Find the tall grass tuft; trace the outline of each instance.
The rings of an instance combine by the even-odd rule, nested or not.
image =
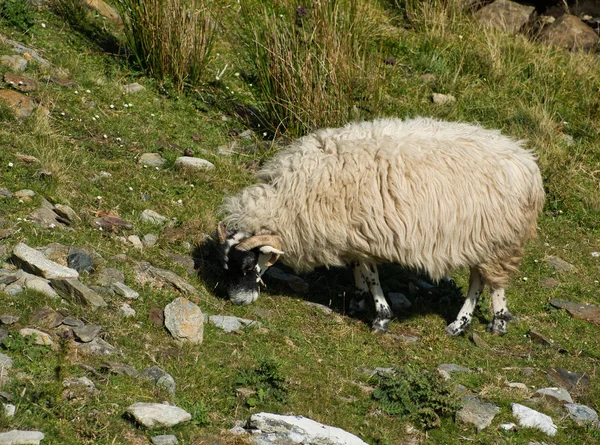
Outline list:
[[[279,132],[287,131],[291,136],[297,136],[318,127],[339,125],[374,113],[378,108],[383,77],[377,52],[370,51],[378,31],[378,25],[372,5],[367,0],[340,0],[307,2],[306,6],[298,6],[297,2],[285,0],[272,7],[262,2],[241,2],[241,29],[242,39],[250,49],[251,65],[254,69],[255,83],[254,93],[259,107],[266,117],[270,131]]]
[[[205,0],[119,0],[124,23],[124,30],[132,55],[142,69],[148,72],[148,74],[162,82],[171,82],[181,92],[185,87],[199,84],[211,54],[215,32],[215,27],[208,10]]]

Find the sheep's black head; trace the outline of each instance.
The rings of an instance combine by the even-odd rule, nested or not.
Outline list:
[[[258,297],[259,283],[264,272],[282,255],[280,237],[273,235],[257,235],[251,236],[243,232],[228,232],[221,222],[216,229],[219,241],[219,256],[226,272],[228,284],[228,295],[233,304],[240,305],[248,305],[255,301]]]

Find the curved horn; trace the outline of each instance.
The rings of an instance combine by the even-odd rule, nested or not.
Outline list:
[[[249,251],[257,247],[267,245],[271,246],[278,250],[281,250],[282,243],[280,237],[276,235],[256,235],[248,238],[243,241],[236,246],[236,248],[242,251]]]
[[[227,238],[227,231],[223,223],[224,222],[219,222],[217,228],[217,234],[219,243],[223,243]]]

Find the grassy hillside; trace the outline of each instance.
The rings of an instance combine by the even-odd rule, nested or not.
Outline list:
[[[108,308],[96,312],[28,290],[13,296],[0,292],[0,313],[21,316],[0,350],[15,360],[9,379],[0,388],[14,397],[16,417],[0,419],[2,429],[33,429],[45,432],[47,444],[144,444],[155,434],[175,434],[184,444],[244,444],[246,439],[230,435],[227,430],[254,412],[296,413],[354,433],[370,444],[438,443],[523,444],[533,440],[563,444],[600,443],[599,429],[578,426],[561,411],[544,404],[537,408],[551,415],[560,429],[553,439],[531,428],[509,433],[498,429],[500,423],[513,422],[511,402],[526,403],[536,389],[555,385],[547,378],[548,369],[558,366],[590,376],[589,388],[571,393],[577,402],[600,410],[598,327],[550,306],[550,299],[600,305],[600,258],[591,255],[600,251],[600,64],[597,54],[567,52],[483,27],[451,2],[432,2],[419,8],[412,2],[333,2],[337,7],[307,8],[306,14],[290,1],[244,2],[221,0],[193,3],[201,9],[207,46],[188,75],[146,64],[140,28],[115,25],[95,13],[89,14],[74,0],[56,0],[59,7],[46,6],[2,13],[0,34],[38,51],[52,66],[31,63],[22,74],[38,82],[38,88],[27,95],[41,105],[28,119],[17,119],[6,105],[0,109],[0,189],[35,191],[33,198],[0,197],[0,227],[12,233],[0,242],[0,263],[8,261],[13,246],[22,241],[33,247],[57,243],[90,248],[125,273],[126,283],[141,293],[131,304],[138,315],[124,320],[117,311],[124,299],[110,296]],[[389,335],[371,335],[369,317],[351,317],[343,310],[352,285],[350,270],[318,270],[304,277],[310,285],[309,295],[299,295],[272,280],[252,307],[234,307],[222,297],[218,271],[205,238],[215,231],[222,198],[253,182],[252,173],[286,141],[318,127],[382,116],[420,116],[474,122],[525,140],[538,154],[548,196],[536,239],[529,244],[520,270],[507,292],[511,310],[517,317],[504,337],[489,335],[484,328],[490,319],[488,295],[481,301],[471,330],[486,343],[478,346],[467,336],[449,339],[443,329],[460,308],[468,277],[465,271],[456,271],[456,286],[428,289],[412,274],[392,264],[381,268],[384,292],[404,292],[413,303],[406,315],[391,322]],[[445,416],[438,427],[423,431],[417,417],[387,415],[370,393],[378,381],[360,370],[411,365],[415,370],[433,372],[440,363],[456,363],[475,372],[454,375],[452,381],[502,408],[491,426],[480,433]],[[262,327],[228,334],[207,324],[202,346],[179,345],[149,318],[153,308],[161,309],[179,294],[136,284],[134,269],[139,260],[173,271],[189,280],[202,294],[194,301],[209,315],[231,315],[261,321]],[[38,346],[17,334],[37,308],[46,306],[103,327],[103,337],[123,353],[110,358],[78,354],[68,340],[56,339],[57,348]],[[170,400],[193,414],[193,421],[171,429],[147,431],[122,415],[133,402]],[[43,200],[71,206],[81,218],[73,230],[43,229],[26,219]],[[178,385],[174,398],[145,379],[103,372],[101,365],[108,360],[128,364],[141,371],[156,364],[172,375]],[[187,150],[215,164],[216,170],[193,174],[174,167],[174,161]],[[64,398],[63,378],[90,377],[100,392]],[[101,215],[117,215],[134,223],[134,228],[118,233],[98,230],[90,221]],[[174,220],[169,229],[138,222],[139,213],[148,208]],[[138,249],[117,237],[157,233],[158,245]],[[158,152],[168,161],[163,168],[144,167],[137,161],[141,153]],[[200,270],[191,274],[167,253],[200,257]],[[576,267],[557,273],[544,259],[556,255]],[[531,329],[553,340],[559,348],[538,344],[530,338]],[[263,395],[246,400],[235,390],[240,386],[263,391]],[[456,102],[433,104],[433,93],[451,94]],[[146,88],[135,94],[125,93],[123,87],[136,81]],[[115,3],[124,18],[136,2]],[[331,306],[334,312],[328,315],[305,301]],[[524,382],[528,391],[507,387],[508,382]],[[185,58],[165,58],[156,64],[181,63]],[[14,54],[10,46],[0,44],[0,55]],[[23,162],[18,154],[33,156],[39,161]],[[403,343],[402,336],[418,336],[415,343]],[[68,85],[44,80],[51,77],[72,82]],[[552,287],[542,285],[549,276],[556,280]],[[285,390],[272,389],[283,379]]]

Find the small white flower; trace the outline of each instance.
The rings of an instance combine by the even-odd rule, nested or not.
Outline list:
[[[8,167],[12,167],[11,168],[15,165],[11,162],[9,162],[8,165]]]
[[[53,223],[51,223],[49,226],[49,228],[53,229],[57,226]]]
[[[46,28],[47,25],[45,23],[41,23],[42,28]]]
[[[87,94],[91,93],[91,90],[87,89],[89,90],[86,90],[86,93],[89,93]]]
[[[523,277],[522,279],[525,283],[528,279],[527,277]]]
[[[127,108],[128,106],[128,104],[123,104],[124,108]]]
[[[237,77],[241,76],[240,75],[239,71],[238,73],[237,71],[234,75]]]
[[[461,41],[463,38],[463,37],[464,36],[460,35],[458,36]]]
[[[128,104],[129,107],[133,107],[133,104],[131,103]]]
[[[133,187],[129,186],[131,187],[128,187],[129,191],[133,191]]]
[[[215,79],[216,81],[220,81],[220,77],[218,76],[216,76]]]
[[[195,187],[194,184],[190,184],[190,188],[194,188]]]
[[[176,202],[181,205],[183,204],[183,203],[182,199],[180,199]]]
[[[99,115],[95,115],[95,116],[98,120],[100,117]]]
[[[115,107],[112,103],[109,107],[109,108],[114,109]]]
[[[94,117],[91,118],[93,119],[91,120],[96,121],[96,118]]]
[[[75,89],[74,94],[78,95],[76,94],[78,94],[80,93],[76,90]]]
[[[116,140],[117,142],[121,142],[123,140],[119,137],[117,137]]]
[[[155,114],[151,113],[150,115],[151,117],[155,117]]]
[[[105,133],[103,136],[103,139],[107,139],[108,137]]]
[[[60,114],[61,116],[65,116],[65,112],[61,112]]]
[[[99,195],[95,198],[98,200],[102,200],[103,199],[102,196]]]
[[[263,137],[266,137],[268,133],[267,132],[263,132]]]

